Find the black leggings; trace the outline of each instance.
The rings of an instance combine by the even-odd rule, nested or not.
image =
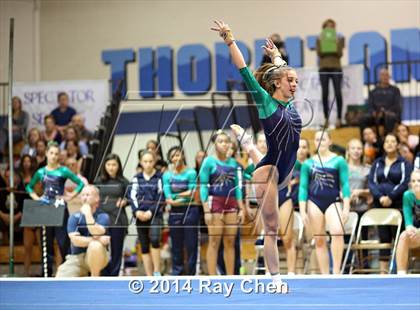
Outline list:
[[[333,83],[334,91],[336,100],[335,101],[337,105],[337,119],[341,121],[343,101],[342,96],[341,87],[343,76],[342,70],[337,68],[321,68],[319,70],[321,87],[322,89],[322,96],[323,108],[325,120],[329,119],[328,118],[329,107],[328,103],[329,89],[329,80],[331,79]]]
[[[138,236],[141,246],[142,254],[148,254],[150,251],[150,244],[154,249],[160,248],[161,235],[161,231],[163,222],[162,218],[155,217],[151,220],[144,222],[137,220],[136,223],[137,228]]]
[[[378,226],[378,230],[379,238],[381,243],[390,243],[392,242],[397,230],[396,226]],[[387,261],[390,259],[391,251],[390,249],[383,249],[385,250],[380,250],[380,261]]]

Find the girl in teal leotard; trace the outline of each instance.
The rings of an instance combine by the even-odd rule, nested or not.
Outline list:
[[[315,239],[318,263],[321,273],[325,274],[329,274],[329,258],[326,240],[326,228],[328,225],[331,238],[331,249],[333,261],[333,273],[338,275],[341,271],[341,264],[344,246],[344,225],[347,219],[350,207],[350,193],[348,173],[348,167],[344,158],[330,151],[329,148],[332,143],[329,132],[319,131],[315,135],[315,144],[318,150],[317,154],[303,163],[300,175],[299,200],[300,212],[305,225],[310,227]]]

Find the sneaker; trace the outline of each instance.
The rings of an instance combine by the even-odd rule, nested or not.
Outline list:
[[[154,271],[153,276],[158,277],[162,276],[161,275],[161,273],[159,272],[155,272]]]

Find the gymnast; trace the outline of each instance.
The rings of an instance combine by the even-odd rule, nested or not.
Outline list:
[[[256,103],[260,120],[261,120],[266,138],[268,151],[264,157],[253,145],[252,139],[249,139],[247,151],[254,162],[258,162],[253,177],[253,181],[256,185],[256,192],[258,203],[261,209],[265,232],[264,243],[264,253],[268,269],[280,293],[287,293],[287,285],[281,281],[279,273],[279,260],[277,246],[277,238],[279,226],[278,211],[278,188],[282,189],[288,186],[296,159],[296,152],[298,148],[302,123],[299,115],[291,102],[297,87],[297,75],[294,69],[286,65],[279,52],[270,39],[263,48],[272,60],[273,64],[264,64],[257,69],[254,76],[246,65],[243,56],[236,43],[231,30],[228,25],[221,21],[215,21],[216,26],[211,30],[218,31],[229,48],[232,59],[244,80]]]

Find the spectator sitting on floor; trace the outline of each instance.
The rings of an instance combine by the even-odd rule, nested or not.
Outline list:
[[[57,127],[56,124],[54,117],[51,115],[46,115],[44,118],[44,123],[45,129],[43,133],[43,138],[46,142],[53,141],[58,142],[56,143],[60,144],[62,140],[62,136]]]
[[[93,136],[92,132],[88,130],[85,126],[85,118],[80,114],[75,114],[72,118],[71,125],[72,125],[77,129],[80,134],[80,140],[87,142],[91,140],[93,137]]]
[[[66,127],[71,121],[73,116],[77,113],[75,109],[69,106],[69,99],[68,94],[64,92],[61,92],[57,94],[58,107],[54,109],[51,113],[51,114],[54,118],[58,128],[58,129],[62,135],[63,134]]]
[[[366,116],[361,119],[361,132],[365,127],[372,126],[380,127],[379,126],[384,125],[385,134],[392,132],[396,124],[401,121],[402,99],[399,88],[390,84],[390,76],[389,71],[384,67],[380,72],[379,83],[369,94],[367,106],[368,106],[368,112]]]
[[[71,254],[66,257],[66,261],[58,267],[56,277],[71,277],[88,276],[89,272],[93,276],[99,276],[102,269],[108,264],[109,258],[107,247],[110,242],[110,237],[106,235],[109,224],[109,216],[105,213],[101,212],[97,212],[100,200],[99,191],[94,185],[89,185],[84,187],[81,193],[83,205],[79,211],[69,217],[67,229],[71,243]]]

